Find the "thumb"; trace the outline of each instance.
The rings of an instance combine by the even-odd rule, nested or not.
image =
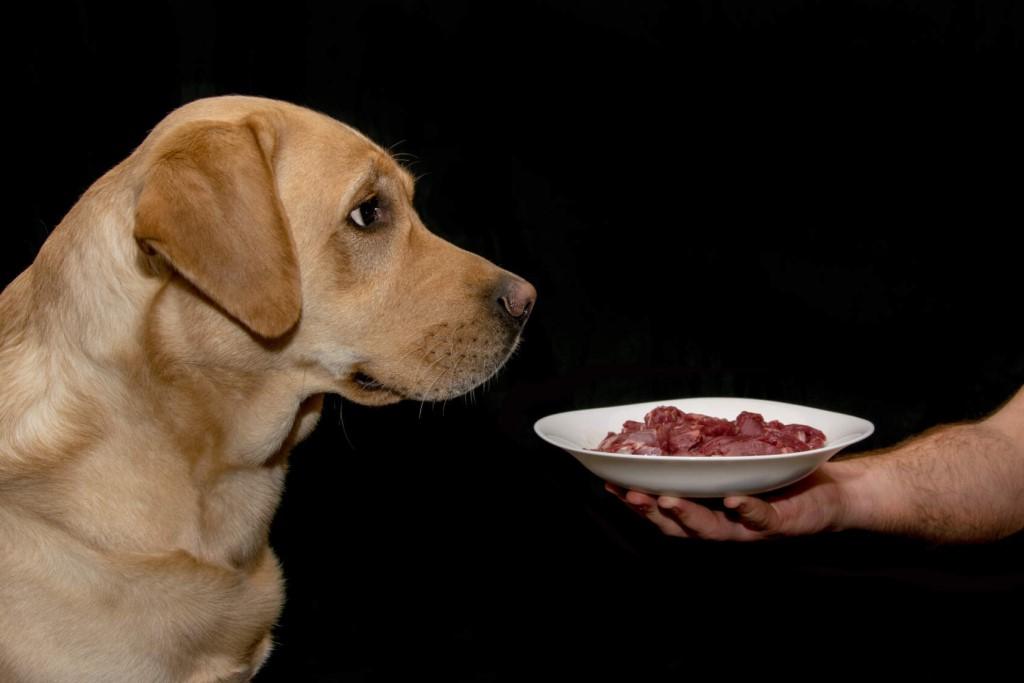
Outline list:
[[[742,496],[725,497],[724,503],[725,507],[734,510],[738,515],[742,524],[752,530],[770,533],[778,532],[781,522],[778,513],[773,505],[757,498]]]

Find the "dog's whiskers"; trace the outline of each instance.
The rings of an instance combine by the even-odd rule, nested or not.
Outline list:
[[[347,432],[347,430],[343,420],[343,407],[344,399],[340,397],[338,399],[338,423],[341,425],[345,439],[351,450],[355,451],[356,449]]]
[[[451,366],[443,367],[441,372],[428,387],[426,391],[421,393],[422,398],[420,404],[418,419],[422,418],[423,407],[426,401],[429,400],[430,393],[433,389],[439,379],[451,369]],[[436,366],[445,356],[439,356],[426,370],[427,373]]]
[[[467,356],[466,352],[459,355],[459,357],[452,370],[454,375],[457,371],[458,367],[461,363]],[[444,415],[444,410],[448,400],[446,397],[442,404],[442,418]]]

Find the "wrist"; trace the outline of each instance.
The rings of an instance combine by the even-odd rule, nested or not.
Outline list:
[[[838,503],[831,525],[832,529],[838,531],[853,529],[877,531],[886,531],[887,521],[894,519],[894,505],[899,501],[893,489],[893,483],[886,475],[885,468],[877,467],[876,456],[867,455],[862,457],[853,458],[829,464],[830,474],[835,479],[838,492]]]

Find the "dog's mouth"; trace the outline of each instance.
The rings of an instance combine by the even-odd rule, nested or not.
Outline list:
[[[352,381],[356,383],[360,388],[366,391],[387,391],[388,387],[375,378],[362,371],[357,371],[352,377]]]
[[[406,397],[402,392],[385,384],[375,377],[362,370],[358,370],[350,375],[346,383],[352,395],[349,397],[358,402],[370,405],[383,405],[400,401]]]

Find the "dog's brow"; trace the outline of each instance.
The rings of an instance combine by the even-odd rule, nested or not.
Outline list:
[[[371,164],[358,176],[355,182],[351,185],[352,189],[345,198],[345,205],[350,204],[354,199],[356,195],[362,193],[366,188],[376,184],[379,177],[379,171],[375,164]]]
[[[410,172],[392,157],[386,157],[384,158],[375,160],[374,164],[377,170],[377,175],[380,177],[391,178],[397,176],[398,180],[398,184],[410,200],[413,198],[415,181]]]
[[[401,186],[411,200],[414,193],[414,179],[408,171],[399,165],[388,165],[379,160],[375,160],[370,162],[366,168],[356,179],[353,183],[351,192],[347,194],[344,200],[346,206],[352,203],[357,195],[361,194],[369,187],[378,186],[382,180],[391,178],[397,175]],[[392,172],[397,169],[397,173]]]
[[[403,186],[410,199],[413,198],[415,190],[415,181],[411,174],[405,168],[398,164],[399,175]]]

